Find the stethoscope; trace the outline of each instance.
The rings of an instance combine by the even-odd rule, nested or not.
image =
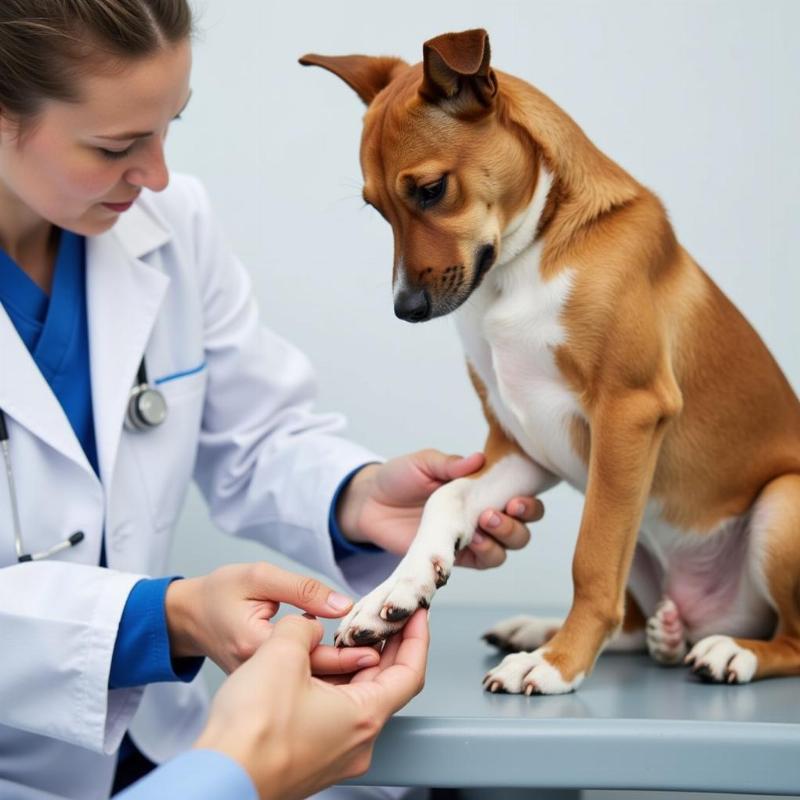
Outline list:
[[[146,431],[161,425],[166,418],[168,409],[163,393],[148,382],[144,356],[137,372],[136,381],[130,392],[126,412],[125,425],[129,430]],[[8,430],[4,411],[0,407],[0,446],[3,452],[9,495],[17,559],[19,563],[44,559],[78,544],[84,539],[84,532],[77,531],[64,540],[45,550],[33,553],[24,552],[14,477],[11,463]]]

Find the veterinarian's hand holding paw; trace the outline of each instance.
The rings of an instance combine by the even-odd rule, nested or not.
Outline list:
[[[208,656],[226,672],[231,672],[250,657],[272,634],[275,627],[270,621],[278,611],[280,603],[288,603],[313,615],[328,618],[342,617],[352,606],[352,601],[312,578],[286,571],[265,562],[224,566],[202,577],[174,581],[168,588],[165,603],[172,657]],[[311,668],[315,675],[347,674],[377,664],[379,656],[372,648],[364,647],[348,651],[319,644],[311,654]]]
[[[341,497],[337,511],[341,529],[348,538],[355,542],[371,542],[393,553],[402,554],[406,552],[418,529],[424,504],[435,490],[452,480],[473,474],[483,467],[485,459],[481,452],[465,457],[448,455],[431,448],[393,459],[383,464],[369,465],[356,474]],[[479,528],[468,547],[459,552],[455,564],[480,569],[498,566],[505,561],[507,550],[520,549],[528,543],[530,535],[525,523],[540,520],[545,510],[540,500],[530,497],[518,497],[510,500],[504,510],[487,509],[480,515]]]
[[[320,623],[295,616],[284,617],[276,624],[268,641],[227,679],[213,701],[208,725],[194,746],[216,750],[230,756],[247,770],[263,800],[274,798],[289,800],[305,797],[325,787],[368,770],[375,739],[388,718],[422,689],[429,642],[427,612],[419,611],[410,620],[404,630],[388,642],[376,667],[361,671],[345,684],[332,685],[312,677],[312,654],[318,650],[323,631]]]

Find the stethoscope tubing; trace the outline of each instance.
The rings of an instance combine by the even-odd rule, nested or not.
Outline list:
[[[0,445],[2,448],[8,488],[14,533],[16,554],[19,561],[23,555],[23,551],[21,533],[21,528],[13,470],[11,463],[8,431],[4,412],[0,407]]]
[[[3,452],[3,458],[6,474],[14,532],[15,550],[18,562],[29,562],[43,559],[74,546],[81,542],[85,537],[83,531],[76,531],[67,538],[45,550],[33,553],[24,553],[22,534],[14,475],[11,460],[8,426],[4,410],[0,407],[0,448]],[[159,426],[166,417],[167,409],[166,402],[161,392],[149,384],[144,356],[140,363],[136,379],[126,413],[126,426],[133,430],[146,431]],[[147,397],[156,401],[157,415],[148,414],[136,404],[141,403],[142,398]]]

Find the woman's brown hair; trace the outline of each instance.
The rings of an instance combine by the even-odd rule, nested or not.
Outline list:
[[[79,99],[76,79],[89,64],[104,63],[111,65],[153,54],[166,45],[175,44],[191,36],[193,29],[191,9],[187,0],[0,0],[0,113],[23,121],[34,117],[45,100],[75,101]]]

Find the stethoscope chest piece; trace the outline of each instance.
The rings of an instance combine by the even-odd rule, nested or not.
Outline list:
[[[148,382],[145,366],[143,359],[140,365],[136,383],[133,387],[129,396],[125,423],[127,428],[132,430],[145,431],[161,425],[167,417],[168,407],[163,393]]]
[[[167,406],[163,394],[158,390],[148,386],[139,385],[132,391],[128,403],[127,417],[126,421],[129,427],[136,430],[147,430],[158,426],[164,422],[167,416]]]

